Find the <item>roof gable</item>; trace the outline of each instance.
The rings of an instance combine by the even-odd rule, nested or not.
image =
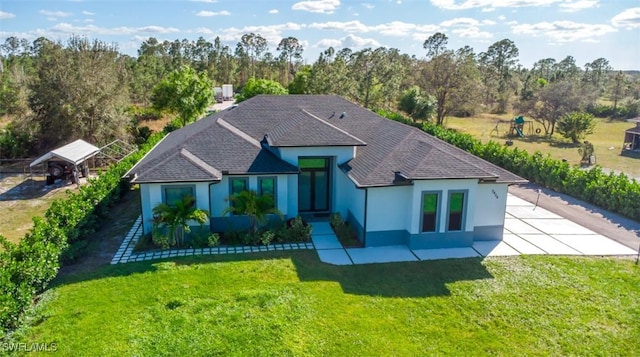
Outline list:
[[[160,143],[130,172],[139,174],[138,179],[163,181],[216,180],[218,172],[225,174],[297,173],[298,169],[278,158],[268,147],[337,146],[355,146],[356,156],[341,166],[358,186],[384,186],[397,184],[397,178],[402,177],[408,180],[450,179],[471,178],[501,182],[521,182],[525,180],[503,169],[413,127],[384,118],[362,107],[337,96],[329,95],[296,95],[280,96],[260,95],[249,99],[232,108],[219,112],[172,133]],[[173,165],[174,159],[176,168],[166,168],[165,165]]]

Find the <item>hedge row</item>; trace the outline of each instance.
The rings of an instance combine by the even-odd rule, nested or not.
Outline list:
[[[45,218],[34,217],[34,226],[18,244],[12,244],[0,235],[0,242],[4,250],[0,253],[0,340],[8,331],[17,327],[22,314],[32,303],[37,294],[41,293],[56,275],[61,263],[74,261],[87,245],[87,239],[107,213],[110,206],[119,199],[125,190],[121,177],[148,151],[162,138],[163,134],[153,134],[141,148],[94,179],[90,179],[90,184],[83,186],[76,192],[69,192],[65,199],[55,200],[45,214]]]
[[[419,124],[397,113],[382,111],[377,112],[384,117],[417,127],[434,136],[510,171],[537,184],[582,200],[640,222],[640,183],[624,174],[605,173],[599,166],[586,170],[552,158],[537,151],[532,154],[516,148],[512,149],[492,141],[486,144],[482,143],[468,134],[464,134],[429,123]]]

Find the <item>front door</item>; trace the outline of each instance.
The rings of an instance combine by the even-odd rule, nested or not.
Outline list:
[[[300,174],[298,180],[299,189],[298,194],[299,204],[298,208],[300,212],[310,212],[329,211],[330,173],[330,158],[299,158],[299,162]]]

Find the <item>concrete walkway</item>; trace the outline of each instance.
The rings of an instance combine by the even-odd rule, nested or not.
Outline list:
[[[327,222],[313,222],[312,239],[321,261],[331,264],[342,265],[380,263],[477,257],[500,256],[509,256],[525,254],[580,255],[635,255],[637,252],[617,242],[551,212],[510,194],[507,200],[507,211],[503,241],[475,241],[472,247],[410,250],[406,245],[363,248],[343,248]]]
[[[517,197],[509,193],[507,200],[504,235],[503,241],[475,241],[472,247],[410,250],[406,245],[362,248],[343,248],[328,222],[312,222],[312,242],[304,243],[272,244],[268,246],[242,246],[193,249],[175,249],[137,253],[132,252],[142,234],[140,216],[136,221],[113,258],[111,264],[152,260],[185,256],[230,254],[275,251],[316,249],[321,261],[329,264],[340,265],[366,264],[477,257],[508,256],[527,254],[573,255],[636,255],[637,251],[549,211]]]

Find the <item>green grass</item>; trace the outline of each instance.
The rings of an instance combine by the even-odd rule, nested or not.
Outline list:
[[[19,343],[56,343],[62,355],[146,356],[213,355],[333,355],[337,356],[386,355],[628,355],[635,354],[640,338],[640,268],[630,260],[576,257],[552,257],[530,256],[494,259],[467,259],[338,267],[321,263],[313,251],[192,258],[111,266],[89,273],[65,276],[46,292],[31,319],[31,326],[19,331],[15,337]]]
[[[0,218],[0,234],[13,243],[18,243],[34,224],[32,220],[34,216],[43,217],[46,211],[55,199],[66,197],[66,190],[76,190],[76,185],[71,185],[60,188],[51,189],[45,188],[43,177],[34,177],[33,180],[28,180],[25,175],[6,174],[0,176]]]
[[[640,177],[640,159],[620,155],[625,130],[633,127],[635,124],[624,121],[612,121],[598,118],[594,133],[586,137],[594,146],[597,163],[603,167],[621,171],[634,177]],[[566,159],[572,164],[579,165],[581,157],[576,146],[572,145],[569,140],[556,133],[550,140],[543,137],[544,130],[540,124],[533,122],[533,135],[529,135],[525,126],[525,138],[511,137],[515,146],[531,153],[538,151],[549,154],[555,159]],[[500,123],[499,128],[499,135],[492,131],[498,119],[507,120],[513,119],[513,115],[495,115],[483,114],[478,116],[469,118],[462,118],[448,117],[445,123],[447,127],[470,134],[484,142],[491,140],[502,142],[508,138],[505,136],[509,129],[509,123]],[[535,129],[541,128],[541,135],[535,135]],[[531,119],[525,117],[526,121]]]

